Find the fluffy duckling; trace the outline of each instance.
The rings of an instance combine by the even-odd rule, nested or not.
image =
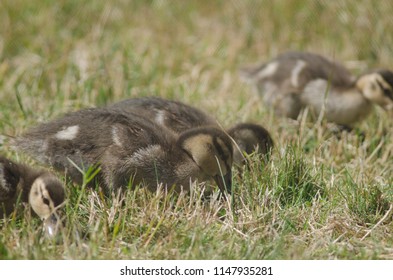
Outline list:
[[[222,131],[214,127],[201,127],[187,130],[177,135],[136,114],[131,113],[125,114],[106,108],[93,108],[70,113],[58,119],[39,125],[15,140],[15,147],[32,155],[39,161],[52,165],[56,169],[64,172],[78,183],[82,182],[83,176],[78,169],[86,169],[92,166],[100,165],[101,170],[96,178],[98,183],[103,186],[105,190],[110,191],[133,184],[142,183],[154,191],[160,183],[167,187],[175,186],[176,190],[188,190],[192,181],[198,180],[199,182],[214,179],[222,192],[231,191],[232,144],[230,138]]]
[[[266,104],[273,107],[278,114],[296,119],[303,108],[308,107],[315,116],[319,115],[324,107],[324,113],[327,120],[349,128],[356,122],[361,120],[370,114],[373,102],[386,109],[393,109],[393,73],[388,70],[382,70],[366,73],[356,78],[345,68],[341,65],[317,54],[301,52],[286,52],[272,60],[259,66],[241,69],[240,73],[243,78],[256,86]]]
[[[64,202],[65,198],[65,193],[63,185],[54,175],[47,171],[43,170],[34,169],[26,165],[14,162],[4,157],[0,156],[0,217],[10,214],[15,208],[18,201],[25,202],[29,202],[34,212],[45,221],[49,233],[53,232],[53,228],[56,227],[57,220],[55,212],[56,208]]]
[[[205,125],[220,127],[216,120],[201,110],[181,102],[164,99],[156,97],[145,97],[141,98],[127,99],[111,105],[108,107],[126,114],[131,113],[137,114],[148,118],[157,124],[166,128],[178,134],[183,132],[191,128],[205,126]],[[270,151],[273,146],[273,142],[271,137],[267,130],[260,125],[247,123],[240,123],[231,128],[227,131],[236,143],[233,143],[233,156],[235,164],[240,166],[245,163],[245,159],[242,153],[250,154],[256,152],[265,155]]]

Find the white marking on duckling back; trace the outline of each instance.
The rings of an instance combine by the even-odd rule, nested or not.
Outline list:
[[[116,126],[112,126],[112,139],[114,143],[118,146],[122,147],[122,144],[120,138],[118,134],[118,128]]]
[[[302,60],[298,60],[293,70],[292,69],[291,78],[291,83],[294,87],[298,87],[299,85],[299,75],[300,73],[306,65],[306,63]]]
[[[159,125],[164,125],[165,123],[165,111],[159,110],[156,115],[155,118],[156,123],[161,124]]]
[[[77,125],[73,125],[75,126],[70,126],[56,133],[55,137],[60,140],[71,140],[75,139],[77,135],[79,130],[79,126]]]
[[[268,64],[262,69],[262,70],[257,73],[256,78],[257,79],[263,79],[271,76],[274,75],[277,70],[278,66],[278,62],[272,62]]]

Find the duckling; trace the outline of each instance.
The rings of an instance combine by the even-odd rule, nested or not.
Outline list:
[[[210,126],[206,126],[189,129],[177,135],[143,117],[130,112],[126,115],[107,108],[91,108],[67,114],[61,118],[37,126],[18,138],[13,142],[15,147],[34,156],[40,161],[51,165],[59,171],[65,171],[70,178],[80,184],[84,179],[79,169],[99,165],[101,170],[95,180],[108,192],[130,185],[142,184],[154,191],[160,183],[167,188],[174,186],[176,191],[189,190],[191,182],[196,180],[200,182],[214,179],[223,194],[231,191],[232,144],[230,138],[221,130]]]
[[[157,97],[144,97],[140,98],[128,99],[109,105],[109,108],[119,111],[125,114],[132,113],[147,117],[158,125],[162,126],[178,134],[191,128],[205,126],[213,126],[220,128],[218,121],[201,110],[181,102],[164,99]],[[254,152],[260,153],[264,155],[268,153],[273,146],[273,141],[268,131],[260,125],[247,123],[240,123],[227,130],[228,134],[232,137],[235,142],[233,145],[233,156],[234,162],[238,167],[245,163],[243,153],[250,154]],[[259,143],[259,148],[256,147]]]
[[[240,69],[240,75],[246,80],[255,86],[261,95],[265,104],[273,107],[277,114],[296,119],[303,108],[308,107],[315,116],[319,115],[324,108],[324,114],[327,120],[347,128],[352,127],[354,123],[363,119],[371,112],[372,102],[386,109],[393,109],[393,73],[389,70],[381,70],[365,73],[356,78],[343,66],[318,54],[303,52],[286,52],[272,60],[259,66]]]
[[[52,228],[56,226],[57,221],[57,217],[55,213],[56,208],[64,202],[65,198],[65,193],[63,185],[53,174],[45,170],[34,169],[26,165],[14,162],[4,157],[0,156],[0,216],[9,215],[15,209],[17,201],[24,202],[28,202],[36,214],[45,221],[48,231],[53,232]]]

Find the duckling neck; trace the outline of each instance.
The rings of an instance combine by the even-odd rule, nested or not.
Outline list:
[[[190,188],[190,184],[195,181],[198,180],[204,180],[207,178],[199,178],[200,176],[200,170],[198,166],[191,159],[185,161],[181,164],[176,167],[175,171],[175,175],[177,179],[177,189],[181,186],[182,189],[188,191]]]
[[[326,113],[328,120],[344,125],[350,125],[365,118],[370,112],[372,108],[371,102],[366,98],[363,95],[357,88],[351,88],[353,89],[348,89],[339,94],[332,94],[331,101],[327,103],[326,109]]]

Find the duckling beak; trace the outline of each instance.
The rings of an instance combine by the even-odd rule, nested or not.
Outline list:
[[[52,238],[55,237],[59,229],[60,221],[57,214],[55,213],[54,213],[44,220],[44,230],[47,235]]]
[[[216,175],[214,178],[215,181],[224,197],[225,197],[225,193],[231,194],[232,182],[232,173],[230,170],[228,173],[223,176],[221,175]]]

